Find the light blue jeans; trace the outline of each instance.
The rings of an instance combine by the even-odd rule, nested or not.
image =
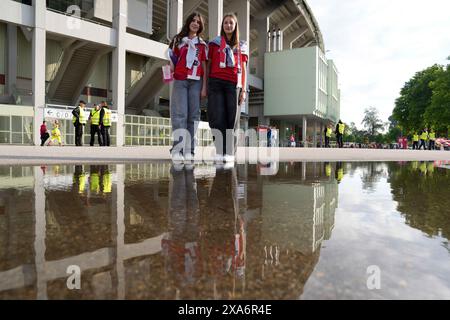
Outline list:
[[[202,79],[198,80],[191,80],[174,80],[170,113],[172,125],[173,147],[171,151],[183,153],[183,155],[194,154],[195,148],[195,137],[200,119],[200,106],[202,83]]]

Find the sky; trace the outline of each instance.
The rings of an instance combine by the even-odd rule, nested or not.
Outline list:
[[[341,119],[347,123],[353,122],[361,129],[364,109],[371,106],[378,109],[381,119],[386,122],[391,114],[402,87],[415,73],[435,64],[446,64],[450,62],[446,60],[450,55],[450,0],[307,0],[317,20],[323,36],[328,58],[334,60],[338,68],[341,93]]]

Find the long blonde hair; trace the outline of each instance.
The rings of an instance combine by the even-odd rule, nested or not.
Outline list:
[[[239,33],[239,28],[237,16],[233,13],[228,13],[226,14],[225,14],[222,21],[221,32],[221,36],[225,38],[229,46],[234,49],[235,48],[239,45],[240,40]],[[229,41],[227,37],[224,28],[224,23],[226,18],[231,18],[234,20],[236,24],[235,29],[230,40]]]

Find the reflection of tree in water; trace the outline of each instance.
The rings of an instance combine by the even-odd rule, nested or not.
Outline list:
[[[381,163],[372,162],[370,163],[366,163],[362,165],[363,171],[361,177],[363,190],[366,190],[372,192],[376,190],[376,188],[377,184],[383,176],[385,165]]]
[[[430,164],[413,162],[405,165],[400,165],[393,163],[389,164],[389,179],[394,199],[398,204],[397,210],[402,213],[405,217],[407,224],[424,232],[430,236],[441,236],[450,239],[450,201],[448,189],[450,178],[450,171],[445,169],[435,168]]]

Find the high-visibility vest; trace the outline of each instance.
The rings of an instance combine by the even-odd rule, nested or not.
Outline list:
[[[420,137],[420,139],[425,141],[428,140],[428,133],[426,130],[424,133],[423,131]]]
[[[327,128],[326,135],[329,139],[330,138],[332,137],[332,129],[331,128]]]
[[[104,113],[103,122],[103,126],[107,127],[111,127],[111,118],[112,112],[109,108],[105,107],[103,107]]]
[[[80,194],[84,193],[85,189],[86,181],[86,177],[85,173],[82,173],[79,177],[79,194]]]
[[[106,193],[111,193],[112,191],[112,174],[108,172],[103,175],[103,192]]]
[[[419,135],[418,134],[414,134],[413,137],[413,142],[418,142],[419,140]]]
[[[92,173],[90,177],[90,190],[93,192],[99,193],[100,191],[100,178],[98,173]]]
[[[427,172],[427,165],[426,163],[422,163],[419,168],[422,173],[426,174]]]
[[[79,123],[82,124],[86,124],[87,120],[84,113],[84,108],[78,107],[79,111]],[[77,120],[77,117],[73,116],[72,122],[75,124]]]
[[[345,124],[339,124],[339,133],[343,135],[345,130]]]
[[[436,136],[435,132],[430,132],[429,134],[429,138],[431,141],[435,141],[436,140]]]
[[[99,125],[100,123],[100,110],[93,109],[90,114],[91,124],[94,125]]]
[[[52,137],[55,138],[56,138],[61,136],[61,133],[58,127],[56,127],[52,129],[51,134],[52,132]]]
[[[331,165],[327,164],[329,165],[326,165],[325,170],[326,172],[326,176],[329,177],[331,176],[331,172],[332,168],[331,170]]]
[[[339,169],[338,171],[337,178],[338,182],[340,182],[343,178],[344,174],[343,169]]]

